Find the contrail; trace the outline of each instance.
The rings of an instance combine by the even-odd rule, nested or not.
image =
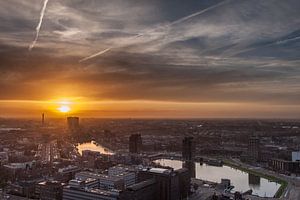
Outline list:
[[[166,25],[155,28],[143,34],[144,33],[137,34],[137,35],[132,37],[132,39],[138,38],[146,34],[148,34],[155,31],[155,30],[163,28],[168,28],[168,27],[182,23],[190,19],[205,13],[206,12],[221,6],[225,4],[229,1],[232,1],[230,0],[225,0],[217,4],[202,10],[192,14],[179,19],[170,23]],[[111,47],[94,54],[90,56],[84,58],[79,61],[79,62],[83,62],[101,55],[111,50],[111,49],[118,48],[118,47],[114,46],[116,47]]]
[[[267,44],[260,46],[244,49],[240,50],[241,51],[236,51],[230,54],[229,56],[234,56],[239,55],[239,54],[248,52],[253,50],[262,48],[271,46],[275,45],[279,45],[287,43],[292,41],[299,40],[300,38],[300,36],[296,36],[298,37],[284,39],[282,40],[275,41],[268,44]]]
[[[111,50],[113,48],[108,48],[104,50],[99,52],[87,57],[80,60],[79,62],[84,62],[85,61],[93,58],[101,55]]]
[[[276,42],[276,44],[283,44],[293,41],[300,39],[300,36],[297,36],[297,37],[285,39],[286,40],[281,40]]]
[[[170,23],[168,26],[170,26],[178,24],[186,21],[190,19],[205,13],[206,12],[221,6],[229,2],[231,0],[227,0],[223,1],[217,4],[202,10],[201,10],[197,12],[182,18]]]
[[[91,55],[91,56],[86,57],[80,60],[79,61],[79,62],[83,62],[89,60],[93,58],[101,55],[106,53],[107,52],[111,51],[112,49],[122,47],[122,45],[118,45],[120,46],[116,46],[108,48],[107,48],[101,51]],[[140,37],[144,35],[142,34],[137,34],[137,35],[132,37],[131,39],[135,39]]]
[[[43,20],[46,9],[48,2],[48,0],[44,0],[44,3],[41,11],[40,16],[39,22],[36,28],[36,33],[35,38],[31,45],[29,47],[29,51],[31,51],[34,47],[38,39],[39,35],[39,34]]]

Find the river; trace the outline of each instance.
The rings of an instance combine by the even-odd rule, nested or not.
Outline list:
[[[273,197],[281,185],[279,183],[273,182],[261,177],[251,174],[242,171],[225,165],[221,167],[211,166],[206,164],[200,165],[200,163],[196,162],[194,167],[195,171],[195,177],[199,179],[220,183],[222,178],[230,179],[233,186],[235,186],[234,191],[244,192],[250,189],[253,189],[253,194],[262,197]],[[163,166],[168,166],[177,169],[182,168],[182,161],[177,160],[165,159],[159,159],[154,162],[158,163]]]
[[[106,148],[99,144],[94,141],[89,142],[85,143],[77,144],[77,148],[80,155],[82,155],[82,151],[87,150],[100,152],[102,154],[110,155],[114,154],[114,152]]]

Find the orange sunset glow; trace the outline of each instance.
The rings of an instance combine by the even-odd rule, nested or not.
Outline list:
[[[300,200],[300,0],[0,0],[0,199],[83,200],[214,200],[218,199],[255,200],[261,199]]]
[[[298,38],[298,7],[283,1],[278,1],[278,5],[270,4],[273,10],[269,10],[267,1],[259,12],[250,1],[237,2],[233,1],[194,1],[182,8],[178,3],[145,1],[136,4],[125,1],[119,3],[87,0],[81,3],[48,0],[43,3],[27,1],[4,1],[0,4],[2,24],[0,28],[1,47],[0,62],[0,117],[37,117],[44,111],[48,116],[59,117],[71,114],[88,117],[100,117],[129,118],[133,117],[154,118],[212,118],[296,118],[300,116],[299,85],[300,81]],[[252,15],[243,15],[239,9],[247,8]]]

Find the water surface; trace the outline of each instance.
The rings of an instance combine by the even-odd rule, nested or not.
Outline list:
[[[102,154],[110,155],[114,154],[114,152],[106,148],[99,144],[94,141],[89,142],[80,144],[77,144],[77,148],[80,155],[82,155],[82,151],[87,150],[100,152]]]
[[[194,166],[195,173],[195,177],[199,179],[220,183],[222,178],[230,179],[233,186],[235,186],[234,191],[244,192],[250,189],[253,189],[253,194],[262,197],[273,197],[281,185],[279,183],[273,182],[261,177],[253,175],[254,174],[249,174],[240,170],[227,166],[219,167],[207,165],[205,164],[201,165],[197,161]],[[169,166],[175,169],[183,168],[182,167],[183,162],[178,160],[162,159],[158,160],[154,161],[164,166]]]

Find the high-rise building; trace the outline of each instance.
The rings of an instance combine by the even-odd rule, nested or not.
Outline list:
[[[175,173],[177,173],[179,180],[179,187],[180,195],[180,199],[186,199],[188,196],[190,191],[190,187],[191,183],[190,174],[189,170],[185,168],[183,168],[175,170]]]
[[[260,139],[257,137],[251,137],[249,138],[248,151],[249,157],[251,160],[252,161],[256,162],[260,160]]]
[[[173,169],[153,168],[147,168],[147,169],[140,170],[138,175],[139,181],[144,181],[153,178],[156,180],[156,194],[155,199],[158,200],[179,200],[181,195],[180,193],[181,191],[179,187],[180,187],[180,181],[179,174],[174,171]]]
[[[184,161],[193,161],[194,159],[195,149],[195,145],[193,139],[193,137],[185,137],[182,142],[182,157]]]
[[[141,134],[132,134],[131,136],[130,134],[129,141],[129,152],[132,153],[140,153],[142,148],[142,141]]]
[[[79,121],[79,117],[69,117],[67,118],[68,130],[72,133],[78,133],[79,129],[80,131]]]
[[[193,161],[185,161],[182,163],[182,167],[188,170],[188,173],[190,178],[194,178],[196,177],[195,162]]]

